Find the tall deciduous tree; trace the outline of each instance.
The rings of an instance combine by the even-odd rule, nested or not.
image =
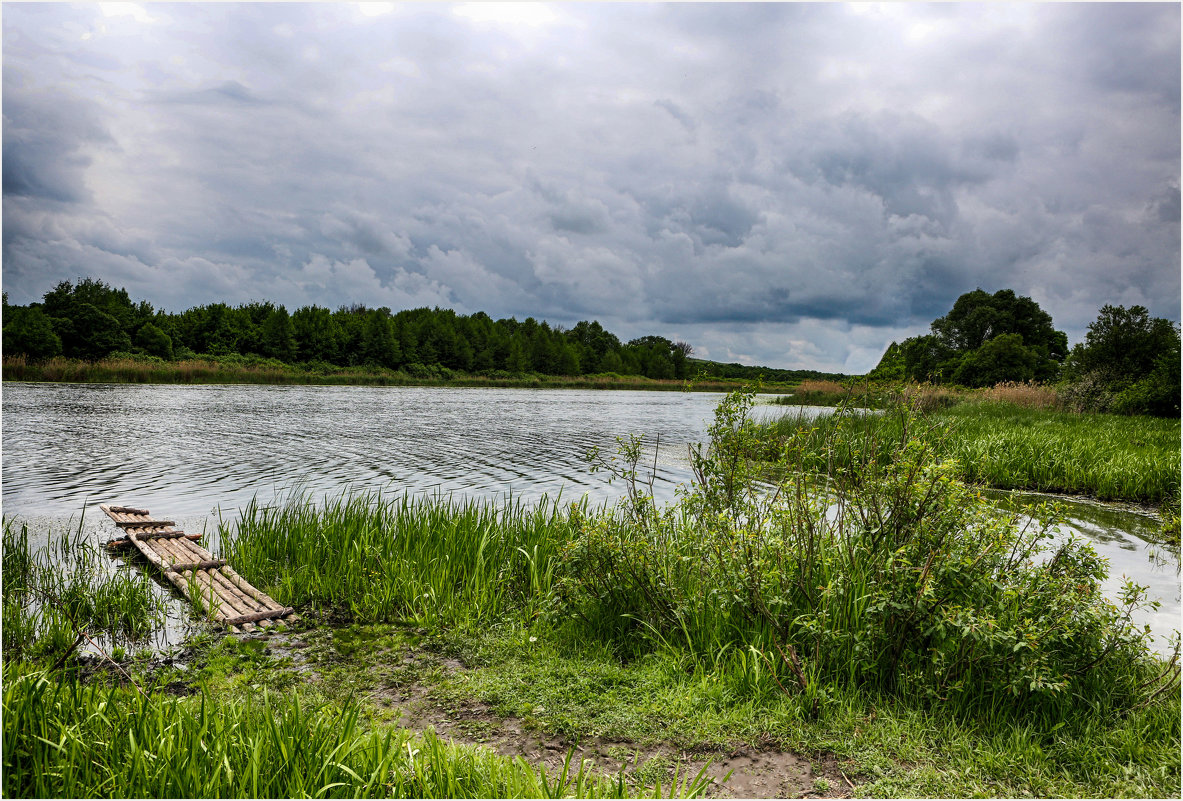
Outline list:
[[[261,343],[262,355],[286,362],[291,362],[295,360],[298,349],[294,325],[285,307],[280,306],[271,310],[262,321],[260,337]]]
[[[1087,379],[1103,386],[1112,398],[1111,409],[1118,412],[1176,416],[1180,414],[1180,332],[1178,327],[1165,318],[1152,318],[1145,307],[1138,305],[1127,307],[1107,304],[1100,309],[1097,319],[1089,326],[1085,341],[1074,348],[1068,362],[1068,372],[1076,381]]]
[[[981,386],[999,381],[1035,379],[1045,381],[1055,379],[1067,354],[1067,336],[1054,329],[1052,319],[1035,301],[1007,289],[990,294],[979,288],[959,296],[949,313],[933,321],[930,335],[910,338],[897,345],[890,361],[886,352],[883,364],[890,362],[894,370],[902,360],[904,377],[920,381],[952,381],[972,386]],[[1007,339],[982,352],[992,341],[1004,335]]]

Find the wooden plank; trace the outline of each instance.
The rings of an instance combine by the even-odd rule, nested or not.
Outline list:
[[[189,570],[207,570],[224,566],[227,564],[226,560],[218,559],[196,562],[174,563],[170,563],[166,569],[176,572],[181,572]]]
[[[109,506],[105,508],[111,512],[122,514],[128,514],[148,516],[150,512],[146,509],[140,509],[131,507],[119,506]]]
[[[215,579],[221,582],[224,586],[226,591],[232,593],[241,600],[243,606],[249,609],[251,614],[264,612],[273,613],[278,610],[274,607],[270,607],[264,602],[250,596],[224,573],[229,567],[211,571]],[[272,629],[278,624],[269,618],[264,618],[256,621],[255,625],[263,629]]]
[[[215,571],[198,571],[197,574],[200,580],[216,600],[228,619],[250,613],[250,607],[244,606],[240,600],[230,595],[214,578]]]
[[[207,561],[214,560],[216,557],[202,546],[196,542],[184,540],[169,540],[170,546],[172,547],[188,561]]]
[[[221,569],[222,574],[231,580],[245,592],[258,601],[266,605],[267,608],[285,608],[269,596],[255,588],[243,579],[232,567],[227,566]]]
[[[247,595],[224,575],[222,570],[214,570],[209,573],[222,587],[224,592],[233,595],[238,601],[240,608],[250,612],[263,611],[268,610],[259,602]]]
[[[201,607],[217,622],[222,623],[231,617],[226,611],[218,596],[209,585],[208,579],[199,571],[186,571],[178,574],[185,579],[190,588],[190,597],[195,592]]]
[[[106,547],[113,549],[119,549],[131,546],[131,542],[127,537],[111,540],[106,543]],[[175,532],[178,534],[191,541],[201,541],[203,534],[189,534],[182,532]],[[145,539],[151,539],[154,537],[145,537],[143,533],[140,536]],[[161,535],[170,534],[174,532],[163,532],[162,530]]]
[[[282,617],[286,615],[290,615],[294,610],[290,607],[286,607],[281,609],[267,610],[231,619],[227,622],[234,625],[238,625],[249,622],[257,622]]]
[[[148,511],[134,507],[104,505],[99,506],[125,533],[126,537],[107,543],[111,548],[133,546],[164,574],[183,596],[216,622],[236,632],[273,627],[280,618],[288,618],[292,623],[300,619],[292,608],[283,606],[250,584],[222,559],[216,557],[197,542],[203,535],[192,535],[170,529],[174,521],[141,519],[148,516]]]
[[[146,531],[138,534],[140,540],[143,541],[151,539],[168,539],[193,538],[181,530],[162,530]],[[199,540],[200,535],[196,535]]]

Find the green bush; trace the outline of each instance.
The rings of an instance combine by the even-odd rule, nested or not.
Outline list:
[[[553,614],[585,633],[640,652],[656,645],[685,648],[702,660],[729,658],[762,668],[767,681],[801,698],[805,712],[817,713],[832,682],[903,694],[976,712],[1019,714],[1041,711],[1055,716],[1082,705],[1118,710],[1143,702],[1155,663],[1130,615],[1145,604],[1144,589],[1127,585],[1117,607],[1101,597],[1105,565],[1088,544],[1073,540],[1051,547],[1054,516],[1028,527],[998,512],[958,478],[956,463],[937,461],[933,437],[905,406],[894,409],[898,427],[859,439],[834,434],[819,448],[806,427],[783,443],[778,465],[784,478],[771,485],[760,481],[747,457],[760,446],[758,431],[748,418],[752,394],[732,393],[718,408],[709,447],[692,457],[697,479],[677,508],[656,509],[638,474],[641,450],[636,439],[624,444],[618,461],[596,459],[633,487],[614,515],[578,518],[576,536],[559,554]]]

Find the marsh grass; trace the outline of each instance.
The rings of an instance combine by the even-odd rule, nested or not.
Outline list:
[[[557,504],[545,500],[530,508],[511,502],[501,506],[490,502],[461,503],[442,498],[385,497],[376,493],[350,493],[327,499],[318,507],[299,495],[277,506],[248,505],[235,526],[221,528],[223,549],[237,569],[282,603],[343,614],[362,621],[399,621],[422,625],[476,624],[514,613],[526,620],[536,617],[552,586],[555,552],[568,537],[569,520]]]
[[[81,519],[77,528],[50,535],[45,546],[30,548],[27,525],[3,521],[3,644],[5,661],[23,659],[61,661],[91,635],[119,647],[143,642],[163,624],[166,602],[148,577],[131,566],[113,567],[83,533]]]
[[[805,717],[817,717],[832,700],[835,686],[902,695],[947,712],[994,720],[1055,722],[1083,706],[1099,711],[1131,708],[1175,685],[1178,659],[1163,668],[1152,655],[1130,615],[1146,604],[1144,588],[1127,584],[1115,606],[1100,595],[1106,566],[1086,542],[1049,543],[1056,520],[1050,509],[1032,510],[1030,525],[999,512],[959,479],[954,462],[940,459],[940,431],[901,406],[886,415],[840,414],[833,421],[797,419],[778,444],[782,481],[770,488],[754,481],[759,471],[746,457],[768,443],[765,431],[746,418],[751,398],[737,392],[718,408],[709,447],[691,456],[698,479],[677,509],[658,510],[631,501],[613,514],[578,519],[578,535],[562,550],[556,585],[556,612],[576,630],[639,654],[656,647],[684,653],[731,675],[744,695],[783,694],[796,699]],[[640,462],[631,453],[619,473],[629,481]]]
[[[991,387],[979,390],[975,396],[978,400],[999,403],[1007,403],[1021,408],[1042,409],[1065,409],[1055,386],[1030,382],[1004,382]]]
[[[730,391],[742,382],[738,379],[696,380],[690,387],[686,381],[653,379],[609,373],[577,376],[558,376],[529,373],[468,374],[439,367],[409,366],[407,371],[373,367],[343,367],[322,363],[287,364],[273,359],[235,355],[208,356],[170,361],[144,356],[117,356],[93,362],[56,357],[42,362],[30,362],[23,355],[3,357],[2,380],[80,383],[317,385],[479,387],[575,389],[633,389],[679,391],[689,388],[700,391]]]
[[[479,749],[461,747],[439,739],[430,730],[417,736],[400,729],[368,724],[356,700],[338,706],[312,705],[294,694],[276,699],[266,692],[254,700],[223,699],[203,694],[189,698],[146,697],[121,688],[86,684],[22,666],[6,667],[4,681],[4,789],[6,797],[90,797],[225,798],[395,797],[399,798],[606,797],[661,794],[657,781],[632,786],[623,776],[605,777],[569,760],[558,775]],[[707,784],[700,775],[665,787],[678,797],[701,795]]]
[[[286,604],[372,622],[475,631],[496,623],[556,632],[574,642],[600,641],[626,657],[661,649],[727,674],[743,696],[790,696],[807,718],[823,714],[837,686],[903,695],[930,706],[995,720],[1057,720],[1077,709],[1119,710],[1145,703],[1175,680],[1176,667],[1158,665],[1131,616],[1146,604],[1145,589],[1128,584],[1114,605],[1100,594],[1107,567],[1086,542],[1051,543],[1054,515],[1049,509],[1031,511],[1028,525],[999,512],[959,478],[957,462],[941,458],[941,429],[901,406],[886,415],[848,414],[800,423],[777,444],[782,480],[770,485],[749,457],[770,440],[747,416],[753,396],[735,392],[717,410],[709,445],[690,454],[696,478],[679,503],[659,510],[646,490],[643,443],[635,438],[622,444],[619,458],[591,458],[629,485],[628,497],[613,511],[543,502],[534,507],[349,493],[315,506],[300,497],[275,507],[249,506],[234,529],[224,528],[225,552],[242,573]]]
[[[1072,414],[999,402],[960,404],[933,413],[932,445],[938,458],[955,466],[951,468],[963,480],[1002,489],[1018,489],[1086,495],[1103,500],[1162,503],[1178,497],[1180,482],[1180,425],[1178,420],[1098,414]],[[827,469],[832,462],[845,466],[850,449],[842,443],[835,448],[828,443],[888,442],[900,433],[898,415],[866,416],[841,414],[808,420],[803,415],[790,415],[763,426],[764,458],[774,456],[779,443],[792,439],[802,445],[812,469]],[[880,465],[892,456],[889,450],[881,447],[876,454]]]

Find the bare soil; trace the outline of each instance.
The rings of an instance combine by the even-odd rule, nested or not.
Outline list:
[[[518,718],[499,716],[487,705],[473,699],[445,705],[431,696],[431,687],[415,683],[381,688],[369,695],[374,702],[397,715],[398,725],[415,731],[431,728],[440,736],[459,744],[486,747],[506,757],[519,757],[532,765],[543,765],[551,776],[562,770],[569,751],[573,751],[572,768],[582,760],[612,777],[623,770],[651,781],[656,774],[661,776],[664,787],[677,776],[679,782],[695,777],[701,771],[715,780],[707,797],[728,798],[845,798],[853,795],[854,785],[841,769],[838,759],[830,754],[800,754],[779,749],[768,739],[755,745],[737,744],[726,750],[687,751],[668,744],[642,745],[631,741],[599,738],[576,742],[538,730]],[[466,667],[456,659],[436,660],[447,671],[462,671]],[[435,657],[418,651],[405,657],[409,661]]]

